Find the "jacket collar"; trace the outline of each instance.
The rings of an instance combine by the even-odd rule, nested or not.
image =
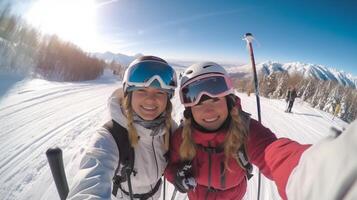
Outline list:
[[[211,147],[215,147],[221,145],[224,141],[227,131],[226,129],[211,133],[206,133],[194,128],[192,128],[192,137],[195,143],[198,144],[209,147],[209,143]]]

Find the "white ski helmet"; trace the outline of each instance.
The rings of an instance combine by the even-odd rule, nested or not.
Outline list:
[[[166,61],[158,57],[152,56],[141,56],[133,61],[126,70],[124,75],[123,82],[123,87],[124,95],[131,91],[146,87],[154,87],[168,92],[170,98],[173,96],[175,88],[177,87],[177,79],[175,71]]]
[[[181,79],[180,84],[180,91],[179,89],[181,103],[186,107],[190,107],[196,105],[199,101],[202,95],[207,95],[211,97],[217,97],[226,96],[230,94],[234,94],[234,89],[231,81],[227,72],[223,67],[216,63],[212,62],[205,62],[192,65],[185,70]]]
[[[205,74],[222,74],[228,77],[229,77],[227,72],[223,67],[216,63],[212,62],[202,62],[200,63],[194,64],[187,68],[184,72],[180,82],[180,87],[184,85],[185,83],[194,78]]]

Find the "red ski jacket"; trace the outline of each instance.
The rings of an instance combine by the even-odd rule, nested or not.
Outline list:
[[[250,131],[248,135],[247,148],[247,154],[251,163],[257,166],[264,175],[276,183],[279,193],[284,200],[286,196],[285,190],[288,179],[293,169],[297,165],[302,154],[311,145],[302,145],[296,142],[286,138],[277,139],[275,134],[255,120],[250,119]],[[187,193],[190,200],[199,199],[205,199],[209,183],[209,170],[211,170],[211,177],[210,186],[215,190],[207,195],[207,199],[225,200],[229,199],[236,200],[242,199],[246,191],[247,184],[246,173],[232,157],[229,161],[229,170],[224,170],[224,161],[225,157],[223,152],[219,153],[211,154],[211,169],[209,169],[208,153],[202,149],[197,148],[197,153],[195,157],[192,161],[192,165],[194,177],[197,183],[197,187]],[[173,184],[176,172],[180,164],[179,152],[179,148],[182,141],[181,133],[183,128],[179,128],[174,134],[171,140],[170,158],[170,162],[165,172],[166,178]],[[209,143],[212,148],[223,143],[226,134],[225,132],[209,133],[203,133],[197,130],[193,129],[192,136],[195,143],[207,147]]]

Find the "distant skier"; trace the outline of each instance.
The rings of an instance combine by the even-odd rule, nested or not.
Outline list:
[[[296,97],[297,97],[296,89],[293,87],[289,87],[286,98],[286,101],[288,105],[286,111],[284,112],[288,112],[291,113],[292,108]]]
[[[336,101],[335,107],[332,120],[334,120],[335,117],[338,116],[339,112],[340,114],[341,106],[340,101]]]

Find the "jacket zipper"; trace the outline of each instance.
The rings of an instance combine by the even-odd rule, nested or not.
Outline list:
[[[155,162],[156,164],[156,168],[157,172],[156,170],[157,180],[159,178],[158,175],[158,170],[159,172],[157,158],[156,159],[156,154],[154,146],[154,136],[152,136],[152,146],[154,154]]]
[[[209,167],[208,172],[208,188],[206,192],[205,199],[206,200],[208,199],[209,192],[211,191],[211,179],[212,175],[211,171],[212,161],[211,153],[213,152],[209,151],[208,154],[208,162],[209,164],[208,169]],[[208,143],[208,147],[211,147],[211,143],[210,140]]]

